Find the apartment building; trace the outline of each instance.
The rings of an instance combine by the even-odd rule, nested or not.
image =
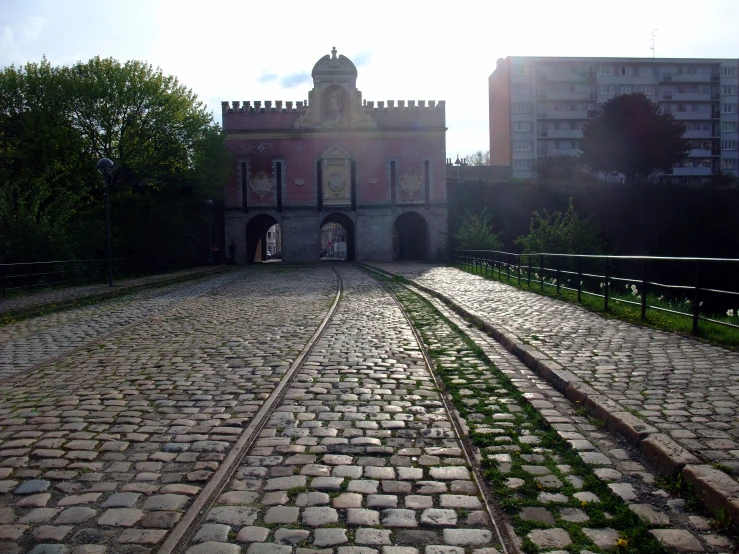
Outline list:
[[[603,103],[620,94],[643,93],[686,126],[686,137],[691,141],[692,149],[687,159],[661,176],[661,180],[691,184],[702,184],[721,171],[739,176],[739,116],[738,111],[739,59],[599,58],[509,57],[498,60],[496,70],[489,76],[489,124],[491,165],[510,165],[513,177],[526,178],[531,176],[536,160],[545,156],[578,154],[583,127]],[[608,179],[620,179],[618,175],[602,175]]]

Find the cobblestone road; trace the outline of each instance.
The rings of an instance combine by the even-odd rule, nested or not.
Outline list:
[[[0,552],[28,552],[35,545],[62,544],[77,553],[120,552],[146,552],[164,538],[219,465],[239,434],[275,386],[327,312],[338,287],[334,273],[325,265],[309,269],[271,268],[215,278],[199,284],[176,286],[167,294],[115,302],[103,313],[73,310],[49,317],[63,321],[44,328],[44,316],[28,322],[54,338],[27,350],[37,361],[58,354],[64,347],[66,332],[74,339],[76,327],[87,328],[89,333],[105,332],[149,315],[154,316],[15,380],[12,387],[5,387],[0,395]],[[36,337],[28,332],[3,345],[3,352],[25,340],[31,346]],[[35,552],[64,552],[60,548]]]
[[[403,275],[440,292],[479,314],[495,326],[508,330],[575,374],[603,395],[627,409],[633,411],[663,432],[667,433],[698,457],[711,463],[719,463],[735,473],[739,471],[739,419],[739,354],[676,335],[603,318],[573,305],[523,291],[451,268],[409,263],[405,264],[375,264],[380,268]]]
[[[496,539],[455,434],[412,331],[395,302],[376,281],[352,266],[340,267],[346,289],[338,312],[238,471],[194,535],[189,554],[238,554],[244,546],[248,554],[394,554],[460,554],[464,552],[495,554]]]
[[[230,273],[206,280],[170,285],[162,289],[143,290],[121,298],[113,299],[70,310],[58,312],[0,327],[0,382],[23,370],[80,347],[100,337],[174,306],[179,302],[188,301],[236,279],[236,275]]]

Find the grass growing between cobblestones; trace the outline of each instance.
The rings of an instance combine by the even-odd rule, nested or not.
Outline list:
[[[558,547],[572,553],[588,550],[595,553],[604,551],[586,534],[592,530],[610,529],[618,552],[647,554],[667,552],[649,532],[646,525],[593,472],[548,423],[507,376],[493,365],[478,346],[423,298],[400,284],[400,278],[388,281],[422,336],[445,388],[461,416],[470,427],[469,437],[473,445],[481,450],[488,487],[495,492],[497,504],[510,518],[515,531],[523,541],[523,551],[529,553],[541,551],[529,535],[558,529],[565,531],[571,542]]]
[[[509,282],[506,272],[502,272],[499,278],[495,271],[486,274],[484,268],[472,268],[460,265],[453,265],[459,270],[492,280],[529,292],[578,305],[590,311],[601,314],[605,318],[622,320],[629,323],[665,331],[683,334],[732,350],[739,350],[739,330],[705,321],[699,321],[699,336],[692,336],[692,317],[647,309],[646,320],[641,320],[641,307],[622,303],[617,299],[634,301],[633,297],[611,292],[608,311],[604,311],[604,298],[582,293],[581,302],[577,302],[577,292],[561,288],[558,293],[552,284],[545,282],[542,290],[538,279],[535,283],[532,274],[532,285],[528,285],[524,275],[522,275],[520,285],[516,276],[512,274]],[[652,300],[650,295],[649,305],[660,304]],[[714,319],[727,319],[721,316],[713,316]],[[668,309],[674,309],[673,305]]]

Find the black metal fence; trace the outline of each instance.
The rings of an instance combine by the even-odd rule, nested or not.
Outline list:
[[[739,259],[675,257],[586,255],[543,253],[523,254],[499,251],[477,250],[454,250],[451,262],[456,264],[495,277],[501,280],[516,281],[518,285],[524,282],[530,287],[538,285],[542,291],[547,287],[559,293],[562,289],[576,292],[579,303],[584,295],[602,298],[604,310],[608,310],[609,302],[617,302],[640,307],[642,320],[646,320],[648,309],[692,318],[692,334],[699,335],[699,322],[703,321],[738,329],[739,325],[706,315],[710,313],[725,313],[733,315],[735,305],[739,316],[739,290],[726,290],[716,283],[739,283],[735,276],[739,267]],[[657,305],[648,301],[649,294],[664,305]],[[619,293],[618,284],[624,285],[625,294]],[[652,280],[659,275],[662,282]]]
[[[107,280],[108,259],[90,259],[88,260],[66,260],[5,264],[0,264],[0,285],[3,298],[15,294],[25,292],[29,293],[39,289],[63,287],[77,285],[87,285]],[[113,280],[125,277],[151,274],[174,269],[167,259],[147,264],[143,264],[124,258],[113,259]]]

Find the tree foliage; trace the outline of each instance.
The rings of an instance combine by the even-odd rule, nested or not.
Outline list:
[[[490,166],[490,150],[484,151],[480,150],[475,152],[467,157],[467,161],[468,165],[475,166]]]
[[[196,256],[196,243],[202,228],[192,223],[205,220],[204,198],[218,195],[227,176],[226,151],[221,131],[198,98],[174,78],[139,61],[121,62],[97,57],[68,67],[53,67],[45,60],[20,67],[10,66],[0,71],[0,261],[9,262],[45,260],[56,257],[97,257],[105,254],[104,181],[96,170],[97,160],[106,156],[116,163],[110,190],[114,256],[132,258],[143,262]]]
[[[594,254],[602,254],[605,247],[600,226],[591,216],[585,219],[581,219],[575,210],[572,198],[570,198],[568,208],[566,212],[557,211],[551,214],[545,210],[542,216],[538,211],[533,212],[531,220],[529,234],[518,237],[514,242],[522,247],[524,253]]]
[[[498,250],[502,249],[503,244],[500,238],[501,233],[494,233],[494,226],[491,216],[484,207],[479,214],[467,211],[458,230],[454,236],[458,248],[466,250]]]
[[[689,141],[684,138],[685,126],[668,113],[663,113],[657,105],[649,100],[644,94],[636,93],[616,96],[601,107],[594,118],[585,125],[581,145],[584,160],[595,170],[618,171],[626,177],[626,182],[631,184],[650,175],[656,170],[669,171],[673,165],[686,157],[690,150]]]

